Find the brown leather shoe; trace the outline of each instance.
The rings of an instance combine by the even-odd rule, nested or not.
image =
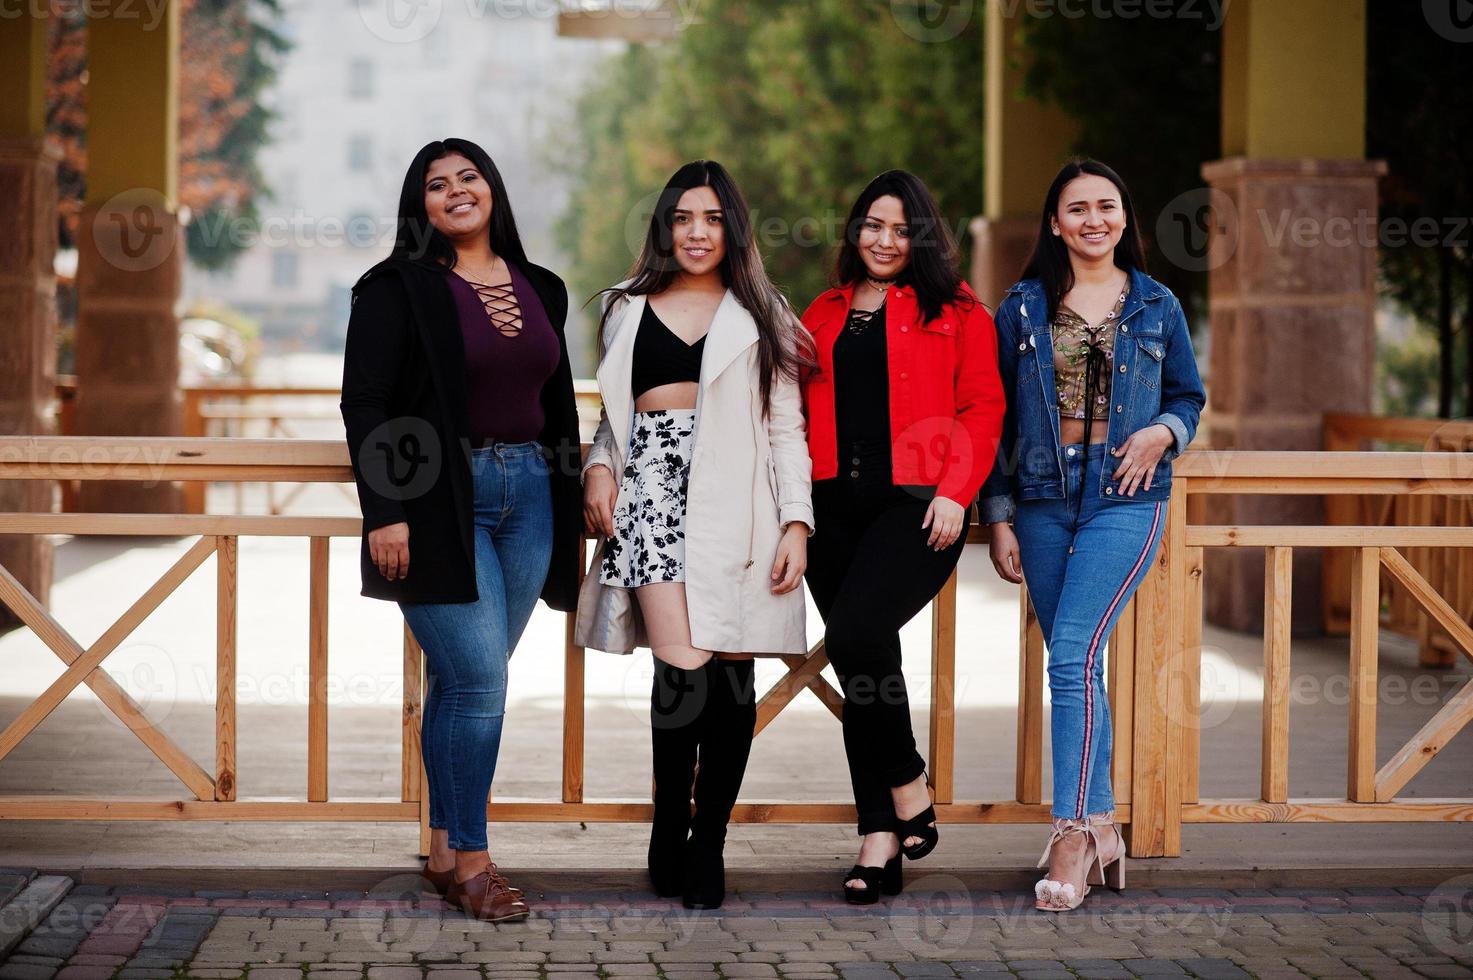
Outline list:
[[[520,891],[510,887],[500,875],[492,869],[486,869],[466,881],[453,881],[445,898],[452,905],[460,907],[468,914],[480,920],[491,922],[517,921],[527,918],[530,913],[529,907],[522,899]]]
[[[447,896],[450,887],[454,882],[454,868],[442,872],[431,870],[427,860],[420,873],[423,894],[434,894],[443,898]],[[511,887],[493,861],[489,869],[492,875],[502,881],[518,898],[523,894],[519,888]]]
[[[454,880],[454,868],[444,871],[437,871],[431,870],[427,861],[420,872],[421,884],[421,893],[426,894],[434,894],[444,898]]]

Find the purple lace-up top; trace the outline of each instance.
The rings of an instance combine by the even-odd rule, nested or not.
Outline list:
[[[446,275],[455,302],[464,343],[469,399],[469,421],[472,444],[476,448],[491,442],[515,443],[536,440],[545,423],[540,397],[543,385],[555,371],[560,357],[560,344],[535,290],[516,265],[508,263],[511,279],[510,285],[492,286],[472,283],[449,269]]]

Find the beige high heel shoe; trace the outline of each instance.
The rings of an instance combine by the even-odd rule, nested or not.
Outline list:
[[[1117,825],[1115,844],[1107,861],[1101,851],[1100,830],[1106,826],[1114,826],[1112,814],[1096,814],[1083,819],[1055,818],[1051,835],[1037,864],[1039,868],[1047,868],[1053,845],[1073,833],[1088,835],[1082,867],[1084,882],[1081,890],[1071,881],[1056,881],[1046,877],[1035,883],[1035,908],[1043,911],[1060,912],[1077,908],[1089,893],[1091,885],[1102,884],[1119,891],[1124,887],[1125,846]]]

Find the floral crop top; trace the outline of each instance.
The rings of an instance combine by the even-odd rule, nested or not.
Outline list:
[[[1053,356],[1057,402],[1061,418],[1086,419],[1107,419],[1110,400],[1116,327],[1128,293],[1128,288],[1121,292],[1113,308],[1097,326],[1092,326],[1064,303],[1059,305],[1052,324]]]

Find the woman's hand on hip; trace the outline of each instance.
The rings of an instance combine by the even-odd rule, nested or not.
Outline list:
[[[773,583],[771,589],[772,593],[778,595],[789,593],[798,587],[806,568],[807,541],[809,528],[805,523],[795,521],[787,525],[778,546],[770,577]]]
[[[936,551],[944,550],[956,541],[965,528],[967,511],[964,506],[949,498],[937,495],[930,503],[921,527],[931,529],[927,544]]]
[[[1156,467],[1165,451],[1174,443],[1175,437],[1167,425],[1155,423],[1131,434],[1123,445],[1114,450],[1112,454],[1121,461],[1111,478],[1120,482],[1120,496],[1132,496],[1144,480],[1143,490],[1150,490]]]
[[[371,559],[381,575],[389,581],[406,578],[409,570],[409,526],[405,521],[378,527],[368,533],[368,542]]]
[[[990,524],[990,557],[995,569],[1002,579],[1020,585],[1023,581],[1019,544],[1013,529],[1005,520]]]
[[[600,463],[590,467],[584,477],[583,507],[585,519],[585,528],[588,533],[598,533],[608,537],[613,537],[613,513],[617,498],[618,486],[609,467]]]

